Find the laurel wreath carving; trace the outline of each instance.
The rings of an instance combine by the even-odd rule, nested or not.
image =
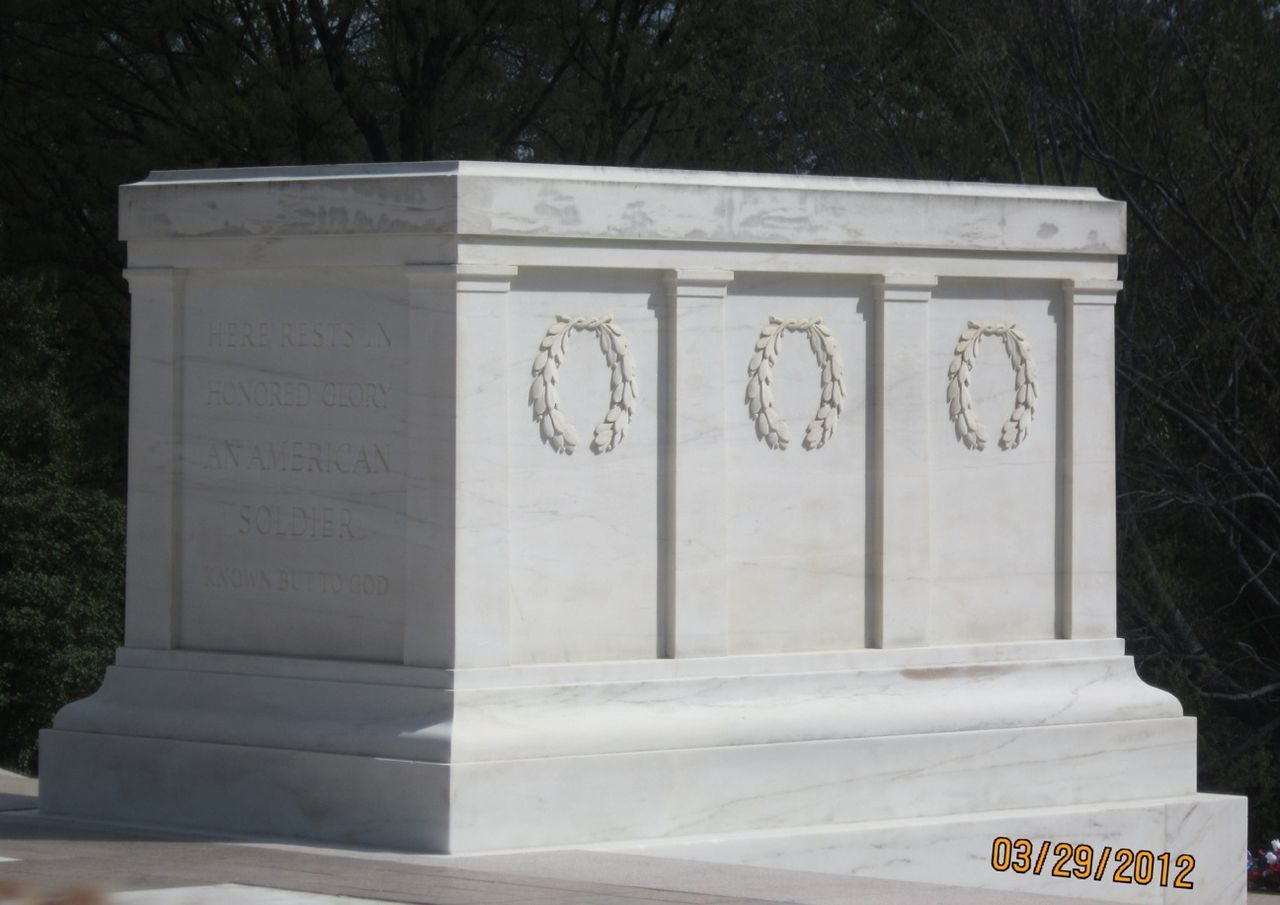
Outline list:
[[[985,336],[1000,336],[1015,374],[1016,405],[1002,427],[999,445],[1004,450],[1014,449],[1026,438],[1035,410],[1038,397],[1036,369],[1026,337],[1014,324],[970,321],[957,342],[953,358],[948,369],[947,401],[957,437],[967,448],[979,451],[984,449],[988,441],[987,429],[980,423],[974,410],[970,390],[970,382],[981,338]]]
[[[784,319],[771,316],[768,324],[762,329],[747,370],[748,378],[745,401],[757,435],[770,449],[785,450],[790,440],[788,427],[774,406],[771,374],[779,356],[781,338],[785,332],[806,333],[821,372],[821,394],[818,409],[806,428],[802,445],[805,450],[814,450],[823,446],[833,435],[846,395],[845,376],[843,360],[833,334],[820,317],[811,319]]]
[[[610,370],[610,405],[604,419],[595,427],[590,445],[592,452],[598,455],[614,450],[625,437],[637,399],[634,359],[622,328],[614,323],[611,315],[593,318],[556,315],[556,322],[549,327],[541,342],[532,367],[532,379],[528,400],[543,443],[550,445],[555,452],[571,456],[580,442],[577,431],[560,408],[557,373],[565,358],[568,337],[575,331],[595,333]]]

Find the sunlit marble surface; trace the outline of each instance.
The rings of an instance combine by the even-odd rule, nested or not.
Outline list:
[[[126,644],[98,693],[63,710],[43,739],[41,809],[54,814],[452,852],[664,840],[706,858],[773,857],[738,834],[794,833],[836,854],[813,856],[808,841],[785,846],[794,864],[871,873],[911,862],[908,839],[954,823],[975,846],[1000,809],[1037,828],[1065,807],[1083,835],[1142,799],[1142,827],[1169,826],[1159,844],[1244,845],[1239,801],[1195,797],[1195,726],[1172,697],[1141,683],[1115,634],[1114,315],[1125,206],[1085,189],[466,163],[158,173],[120,192],[133,304]],[[991,886],[968,847],[946,849],[967,883]],[[1234,887],[1210,878],[1202,901],[1230,901]],[[1108,891],[1148,902],[1150,890]]]

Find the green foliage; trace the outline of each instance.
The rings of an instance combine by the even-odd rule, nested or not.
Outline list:
[[[0,347],[0,372],[6,375],[5,393],[0,396],[0,542],[0,727],[0,766],[34,773],[36,732],[49,725],[57,708],[96,689],[122,632],[124,512],[120,500],[92,484],[101,477],[86,471],[79,425],[68,396],[65,342],[54,296],[39,284],[0,279],[0,323],[6,324],[10,339]]]

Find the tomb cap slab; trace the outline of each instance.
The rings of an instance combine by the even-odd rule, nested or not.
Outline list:
[[[122,240],[337,235],[439,234],[532,240],[573,240],[938,249],[1015,253],[1104,255],[1125,253],[1125,206],[1089,188],[550,165],[463,162],[159,171],[121,189],[120,232]]]

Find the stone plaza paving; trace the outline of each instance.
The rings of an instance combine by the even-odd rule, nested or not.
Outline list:
[[[0,772],[0,903],[57,902],[61,905],[327,905],[366,902],[407,902],[440,905],[598,905],[771,903],[901,905],[908,903],[953,903],[957,905],[1062,905],[1093,900],[1024,894],[712,864],[591,851],[556,851],[453,857],[270,843],[227,842],[206,837],[133,830],[38,816],[35,780]]]

